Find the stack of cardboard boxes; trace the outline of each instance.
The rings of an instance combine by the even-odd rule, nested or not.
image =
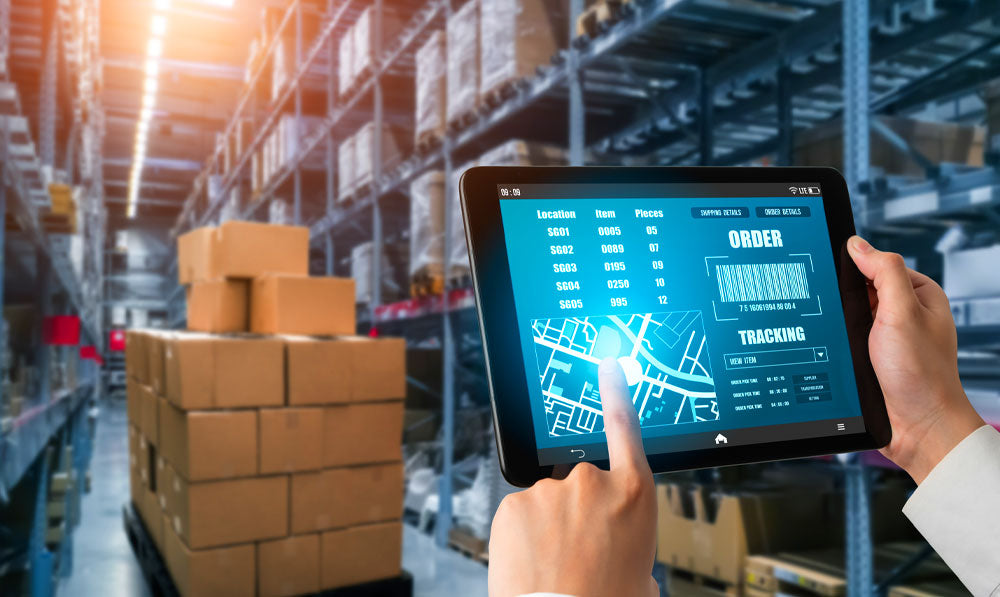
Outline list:
[[[182,595],[295,595],[391,577],[400,574],[403,479],[401,460],[405,357],[403,340],[354,337],[354,285],[349,279],[307,277],[308,231],[303,228],[230,221],[217,228],[198,229],[179,238],[179,275],[188,292],[189,331],[131,331],[126,342],[133,500]]]

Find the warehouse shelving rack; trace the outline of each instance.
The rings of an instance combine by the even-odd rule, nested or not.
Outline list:
[[[746,164],[770,155],[777,164],[791,164],[795,134],[840,117],[843,124],[845,173],[855,197],[855,215],[862,229],[891,246],[902,235],[929,238],[955,218],[994,218],[1000,203],[995,153],[982,168],[936,167],[871,115],[909,113],[930,101],[956,101],[972,93],[1000,68],[999,1],[827,0],[715,3],[692,0],[639,0],[623,4],[619,18],[601,24],[598,34],[577,36],[574,25],[583,1],[570,0],[570,45],[530,77],[515,84],[494,102],[486,103],[469,125],[450,129],[438,148],[419,149],[390,172],[381,169],[378,134],[373,148],[374,182],[366,195],[338,204],[334,184],[334,142],[354,112],[370,101],[377,131],[385,120],[381,80],[388,71],[410,71],[413,51],[432,29],[442,27],[453,6],[448,1],[432,0],[416,11],[396,40],[377,40],[381,52],[375,68],[344,98],[335,95],[336,42],[355,14],[359,0],[328,5],[320,32],[305,51],[302,36],[303,1],[290,3],[281,27],[297,27],[296,72],[278,102],[265,111],[264,125],[223,180],[221,193],[207,201],[201,184],[188,196],[174,233],[214,221],[230,191],[244,180],[250,158],[293,96],[296,118],[302,115],[301,93],[308,75],[327,76],[327,104],[321,125],[302,140],[302,149],[254,198],[241,217],[253,219],[292,182],[294,222],[310,226],[312,242],[325,254],[326,274],[335,272],[335,252],[354,242],[374,240],[373,299],[361,319],[374,326],[384,322],[380,307],[381,252],[385,237],[382,204],[429,168],[443,169],[449,185],[453,165],[496,143],[519,136],[567,145],[570,163],[705,165]],[[447,291],[433,313],[413,319],[423,326],[439,320],[444,363],[442,383],[444,448],[438,539],[445,543],[451,514],[451,456],[455,403],[453,310]],[[851,594],[867,594],[873,585],[868,517],[868,475],[861,465],[849,462],[844,468],[848,491],[848,546]],[[927,178],[918,183],[876,173],[869,168],[869,130],[890,142],[926,168]],[[299,171],[306,156],[323,149],[328,170],[324,192],[309,194],[323,211],[313,219],[304,215],[305,192]],[[963,344],[995,346],[997,326],[969,326],[957,317]],[[218,173],[221,154],[210,158],[205,173]],[[380,22],[385,0],[370,1]],[[537,124],[528,135],[519,121]],[[956,314],[963,312],[965,302],[956,301]]]
[[[0,264],[0,302],[11,296],[34,297],[39,318],[57,314],[75,314],[80,317],[82,341],[102,347],[101,262],[99,251],[103,244],[106,217],[103,208],[100,142],[103,135],[103,110],[96,94],[99,76],[99,0],[75,0],[50,4],[38,11],[12,11],[11,0],[0,0],[0,207],[6,219],[0,231],[5,257]],[[45,537],[50,459],[62,459],[67,446],[73,446],[73,463],[56,463],[64,470],[73,469],[82,484],[89,461],[90,435],[86,426],[87,402],[100,388],[96,367],[81,366],[75,387],[50,388],[48,347],[42,345],[40,333],[35,358],[39,382],[19,415],[6,420],[0,432],[0,514],[30,499],[35,513],[27,536],[5,532],[5,546],[0,555],[0,575],[29,568],[32,594],[45,596],[54,592],[54,574],[67,574],[72,565],[72,543],[68,527],[64,539],[48,550]],[[71,263],[67,236],[48,232],[41,213],[51,205],[42,170],[59,167],[69,174],[66,182],[83,187],[78,208],[83,233],[82,274]],[[9,34],[15,26],[21,31],[43,31],[41,81],[37,98],[37,151],[27,130],[11,124],[26,121],[21,99],[35,93],[20,87],[8,68],[13,46],[24,41]],[[66,147],[58,148],[57,119],[60,114],[70,132],[64,136]],[[67,508],[79,511],[79,483]],[[6,412],[10,397],[5,390],[0,393],[0,412]],[[0,332],[0,344],[7,346],[6,325]],[[70,44],[72,34],[85,36],[79,44]],[[84,144],[84,136],[99,143]]]

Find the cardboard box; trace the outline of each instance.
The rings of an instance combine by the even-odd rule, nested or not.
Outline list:
[[[128,422],[137,426],[140,424],[141,412],[141,398],[142,384],[131,376],[126,376],[126,409]]]
[[[173,467],[162,456],[158,456],[157,461],[157,497],[161,509],[164,514],[170,515],[176,510],[176,506],[173,504],[174,494],[172,490],[176,473]]]
[[[180,594],[186,597],[213,597],[219,595],[238,597],[255,597],[255,548],[253,544],[248,544],[201,550],[190,550],[172,528],[168,520],[165,524],[163,555],[168,569]]]
[[[154,445],[158,444],[158,404],[157,399],[151,388],[145,385],[140,385],[138,392],[140,417],[138,423],[139,428],[147,440]]]
[[[323,408],[283,408],[281,409],[260,409],[259,426],[260,448],[259,470],[261,474],[294,472],[320,469],[322,464],[323,436]]]
[[[249,282],[244,280],[231,280],[219,279],[192,283],[186,290],[187,302],[187,327],[191,330],[220,333],[248,331],[249,327],[248,323],[249,303]]]
[[[172,518],[173,529],[191,549],[199,549],[281,537],[288,535],[288,478],[284,476],[265,477],[191,483],[177,476],[174,481],[174,488],[176,510]]]
[[[170,333],[163,331],[151,331],[146,333],[144,340],[145,349],[148,361],[148,366],[147,364],[149,384],[156,396],[161,396],[165,394],[165,350],[166,342],[169,337]]]
[[[223,278],[247,279],[272,274],[308,275],[309,230],[305,227],[283,226],[253,222],[230,220],[215,228],[200,228],[178,238],[178,267],[181,284]]]
[[[401,447],[403,412],[403,401],[394,402],[360,403],[326,407],[324,413],[324,439],[323,462],[324,467],[332,467],[383,462],[395,462],[401,460]]]
[[[215,229],[211,227],[203,227],[191,231],[179,236],[177,240],[178,278],[179,284],[184,285],[211,278],[210,269],[210,253],[212,249],[213,239]]]
[[[141,508],[141,517],[154,544],[161,553],[163,552],[164,530],[164,524],[163,515],[156,492],[148,488],[143,493],[143,500]]]
[[[320,570],[319,566],[320,540],[319,533],[285,538],[273,541],[260,542],[257,547],[257,584],[259,597],[289,596],[315,593],[320,590]]]
[[[368,122],[359,129],[354,138],[354,144],[355,158],[352,184],[356,186],[363,186],[371,183],[374,175],[374,166],[376,129],[374,122]],[[379,133],[381,138],[379,147],[382,172],[391,172],[412,149],[412,136],[402,127],[384,123]]]
[[[748,554],[825,546],[834,540],[834,530],[828,521],[844,508],[831,501],[829,494],[778,489],[767,492],[749,492],[740,494],[714,493],[705,486],[657,485],[658,511],[658,560],[667,565],[733,585],[742,585],[744,581],[744,560]]]
[[[144,487],[143,478],[141,474],[142,466],[142,455],[140,451],[140,433],[134,425],[130,423],[129,428],[129,465],[130,487],[130,497],[135,510],[139,511],[142,505],[142,494]]]
[[[401,570],[402,525],[398,522],[360,526],[323,533],[321,541],[321,589],[332,589],[387,578],[398,576]]]
[[[254,410],[220,411],[183,411],[164,401],[161,423],[161,453],[174,467],[177,473],[188,481],[201,481],[252,476],[258,473],[258,413]]]
[[[403,508],[404,483],[402,463],[387,464],[330,469],[317,472],[294,474],[291,480],[291,533],[296,534],[340,528],[367,523],[400,520]]]
[[[289,404],[337,404],[350,402],[388,400],[403,398],[406,391],[405,340],[395,338],[382,338],[349,337],[332,339],[286,338],[286,349]]]
[[[396,463],[331,469],[312,473],[297,474],[292,476],[292,533],[305,533],[347,527],[361,524],[399,520],[403,514],[403,464]]]
[[[281,406],[284,402],[284,347],[281,339],[244,336],[216,336],[178,333],[172,336],[167,345],[166,354],[167,398],[174,405],[185,410],[266,406]]]
[[[132,378],[142,384],[149,384],[149,380],[148,359],[146,349],[146,332],[143,330],[131,329],[126,331],[126,342],[125,346],[126,368],[127,376]]]
[[[480,51],[481,65],[480,96],[484,97],[503,88],[506,84],[534,75],[537,67],[550,64],[551,59],[561,48],[565,48],[568,30],[565,3],[559,0],[480,0]]]
[[[354,281],[348,278],[323,277],[265,276],[253,281],[251,289],[251,304],[250,327],[252,332],[266,334],[343,335],[356,333]]]

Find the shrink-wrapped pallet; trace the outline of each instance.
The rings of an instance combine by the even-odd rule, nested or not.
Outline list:
[[[344,140],[340,145],[337,152],[338,173],[338,200],[343,201],[347,199],[353,190],[356,167],[355,138],[352,136]]]
[[[371,183],[374,172],[373,160],[375,156],[375,150],[373,146],[375,139],[375,126],[373,122],[369,122],[360,128],[355,137],[355,185],[360,187]],[[409,148],[406,137],[399,127],[383,124],[381,134],[380,154],[381,172],[387,173],[398,165]]]
[[[382,250],[381,269],[379,276],[381,287],[381,303],[387,303],[402,299],[406,294],[407,288],[405,263],[407,262],[408,246],[394,243],[384,245]],[[351,252],[351,277],[355,280],[356,302],[361,303],[370,303],[373,299],[373,275],[372,268],[374,261],[374,249],[372,241],[368,241],[355,246]]]
[[[443,172],[436,170],[427,172],[412,181],[410,187],[411,214],[410,229],[410,264],[409,273],[411,278],[417,273],[437,276],[441,276],[443,268],[445,176]]]
[[[555,53],[566,46],[567,28],[567,17],[562,0],[480,0],[480,45],[481,71],[479,91],[481,97],[501,88],[506,84],[533,74],[538,66],[548,64]]]
[[[448,123],[453,122],[474,111],[478,105],[480,69],[479,20],[479,0],[470,0],[449,18],[447,25],[447,115]]]
[[[434,32],[417,52],[415,57],[416,67],[416,106],[415,125],[416,143],[421,142],[425,137],[438,138],[444,134],[447,116],[447,93],[446,72],[447,58],[445,33],[439,30]]]
[[[376,16],[373,8],[369,7],[362,12],[352,29],[353,47],[351,51],[352,63],[351,73],[353,78],[357,78],[372,68],[376,54],[375,49]],[[382,47],[383,52],[395,39],[401,30],[401,20],[394,14],[383,8],[382,21],[383,26]]]
[[[347,30],[339,40],[338,65],[338,84],[339,94],[342,96],[346,95],[353,82],[353,53],[354,43],[352,30]]]

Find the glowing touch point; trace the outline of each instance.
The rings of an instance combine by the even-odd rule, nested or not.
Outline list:
[[[638,383],[642,378],[643,372],[641,364],[633,357],[629,356],[618,357],[617,361],[622,368],[628,385],[632,386]]]

